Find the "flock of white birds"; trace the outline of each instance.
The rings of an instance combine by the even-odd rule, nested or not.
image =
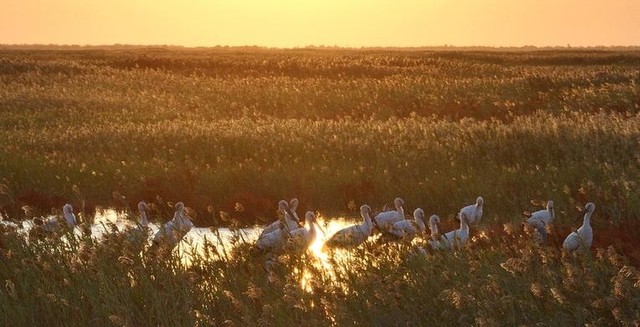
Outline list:
[[[363,219],[362,223],[349,226],[337,231],[325,242],[324,246],[330,248],[353,248],[365,242],[377,230],[393,239],[410,241],[417,236],[423,236],[430,247],[434,250],[459,248],[465,245],[469,237],[470,227],[477,226],[482,218],[484,202],[483,197],[478,196],[475,203],[461,208],[457,214],[461,226],[457,229],[441,234],[438,227],[440,220],[439,216],[431,215],[428,222],[429,233],[427,237],[427,223],[424,210],[418,207],[413,213],[413,219],[405,219],[404,202],[400,197],[394,200],[395,210],[383,211],[371,217],[372,208],[366,204],[360,206],[360,212]],[[305,216],[305,227],[298,227],[299,219],[296,213],[298,202],[297,198],[288,202],[282,199],[279,203],[279,209],[284,213],[282,218],[265,227],[257,241],[255,247],[262,252],[276,255],[285,251],[286,245],[292,242],[305,248],[309,247],[317,235],[316,219],[313,212],[308,211]],[[584,209],[583,225],[578,229],[567,236],[563,244],[564,249],[571,252],[581,248],[590,248],[593,240],[593,231],[590,225],[590,220],[595,208],[594,203],[587,203]],[[547,233],[547,227],[554,219],[553,201],[548,201],[546,209],[531,213],[525,223],[534,228],[539,235],[542,243],[546,243]]]
[[[161,225],[157,232],[153,235],[152,242],[154,246],[164,246],[171,249],[175,247],[194,226],[193,222],[185,213],[185,204],[178,201],[175,205],[175,210],[173,218]],[[45,235],[68,230],[73,230],[77,225],[77,220],[71,204],[65,204],[63,207],[63,223],[59,221],[58,217],[54,216],[45,218],[37,217],[33,219],[33,230],[38,231],[42,231]],[[141,245],[147,243],[150,229],[147,214],[148,207],[145,201],[140,201],[138,205],[140,220],[136,227],[127,231],[126,236],[127,240]]]
[[[429,246],[434,250],[459,248],[465,245],[469,237],[470,228],[478,225],[483,215],[484,197],[478,196],[475,203],[461,208],[457,214],[457,218],[460,222],[460,228],[441,234],[438,227],[440,216],[432,215],[427,223],[424,210],[420,208],[415,209],[412,219],[406,219],[403,200],[399,197],[394,200],[395,210],[382,211],[371,218],[372,208],[366,204],[360,206],[360,213],[363,219],[362,223],[346,227],[332,234],[323,245],[329,249],[357,247],[373,235],[375,229],[392,239],[410,241],[419,236],[423,237]],[[299,202],[295,198],[290,201],[281,200],[278,205],[279,210],[283,213],[280,218],[264,228],[255,243],[255,249],[271,256],[283,253],[291,243],[298,249],[308,249],[318,236],[318,229],[316,217],[312,211],[306,211],[304,226],[300,227],[300,220],[296,212]],[[152,238],[153,244],[174,248],[194,226],[193,221],[184,213],[185,207],[181,201],[175,204],[175,212],[172,218],[161,226]],[[593,231],[590,224],[590,220],[595,208],[594,202],[585,204],[582,226],[568,235],[563,243],[563,248],[568,251],[590,248],[593,240]],[[546,209],[532,212],[524,222],[533,228],[540,236],[540,242],[545,243],[547,238],[547,227],[555,218],[553,201],[547,201]],[[148,206],[142,200],[138,205],[140,220],[137,227],[128,231],[127,237],[132,241],[143,243],[148,241],[149,231],[147,214]],[[34,218],[34,227],[47,232],[54,232],[64,228],[56,217]],[[77,223],[71,204],[64,204],[63,209],[63,223],[72,230]]]

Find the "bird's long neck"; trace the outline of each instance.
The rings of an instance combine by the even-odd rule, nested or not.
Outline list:
[[[431,236],[433,237],[437,236],[438,232],[439,232],[438,229],[436,221],[432,219],[431,221],[430,219],[430,224]]]
[[[292,215],[288,218],[291,220],[295,221],[296,223],[300,220],[299,217],[296,212],[298,205],[297,201],[290,205],[289,204],[288,211],[285,211],[285,215],[288,215],[289,212]]]
[[[462,232],[468,232],[469,230],[469,226],[466,217],[461,217],[460,222],[461,222],[460,229],[458,229]]]
[[[284,203],[281,203],[280,209],[284,212],[284,219],[286,224],[292,223],[296,225],[298,224],[299,219],[297,219],[297,215],[293,211],[292,213],[291,209],[288,204]]]
[[[315,235],[317,233],[315,224],[314,224],[313,220],[309,220],[307,223],[310,225],[308,227],[309,235]]]
[[[362,213],[363,221],[363,226],[368,230],[369,230],[374,226],[372,226],[373,224],[371,219],[368,213],[367,212],[363,212],[365,213]]]
[[[66,213],[65,216],[66,223],[71,227],[73,227],[76,223],[76,219],[74,214],[72,213]]]
[[[143,209],[140,213],[141,220],[140,221],[141,226],[145,226],[144,227],[148,226],[148,219],[145,211]]]
[[[184,223],[184,221],[183,216],[181,210],[177,210],[174,214],[173,220],[175,224],[177,224],[181,228]]]
[[[416,219],[415,220],[417,225],[421,231],[421,232],[425,231],[426,227],[422,217],[416,217]]]
[[[403,206],[402,208],[403,203],[400,199],[396,199],[394,202],[395,207],[397,212],[404,212]]]
[[[592,215],[592,214],[591,210],[584,215],[583,222],[583,226],[590,226],[590,219]]]
[[[308,230],[306,231],[311,231],[313,227],[313,220],[314,219],[306,217],[308,218],[305,218],[305,228]]]
[[[550,209],[549,207],[550,216],[552,220],[555,218],[555,212],[553,207],[551,207]]]
[[[286,212],[285,210],[285,218],[286,222],[291,223],[296,223],[297,225],[297,222],[295,218],[295,213],[290,211],[291,210],[287,210]],[[291,212],[292,215],[291,215],[287,212]]]

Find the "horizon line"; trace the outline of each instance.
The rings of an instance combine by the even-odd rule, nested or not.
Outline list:
[[[319,49],[336,50],[340,49],[349,50],[372,50],[387,49],[391,50],[450,49],[515,49],[532,50],[539,49],[543,50],[554,49],[615,49],[640,50],[640,44],[636,45],[603,45],[573,46],[569,44],[563,46],[557,45],[547,45],[543,46],[529,45],[513,45],[507,46],[485,45],[451,45],[447,44],[439,45],[405,46],[390,45],[384,46],[352,46],[330,45],[309,45],[289,47],[270,46],[260,45],[209,45],[193,46],[169,44],[129,44],[123,43],[101,44],[61,44],[51,43],[47,44],[43,43],[0,43],[0,48],[164,48],[187,49],[244,49],[248,48],[259,49],[288,50],[313,49]]]

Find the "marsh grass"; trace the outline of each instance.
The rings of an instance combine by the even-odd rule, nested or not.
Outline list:
[[[132,49],[124,50],[2,50],[0,64],[0,177],[12,196],[0,196],[2,211],[8,217],[22,217],[21,207],[26,204],[45,212],[67,200],[91,215],[94,206],[134,207],[138,199],[186,202],[202,217],[207,217],[206,208],[212,204],[219,210],[233,212],[239,202],[246,210],[237,214],[243,223],[250,224],[259,216],[271,216],[280,197],[298,197],[304,205],[337,214],[349,213],[347,203],[386,203],[400,194],[407,202],[440,213],[451,212],[482,193],[497,216],[510,216],[523,210],[530,200],[556,199],[563,212],[586,199],[601,204],[599,213],[615,221],[638,217],[638,127],[640,55],[634,51],[558,51],[478,52],[215,49]],[[207,219],[197,218],[197,224],[208,225]],[[124,197],[116,201],[112,195],[116,192]]]
[[[400,195],[410,207],[441,215],[445,229],[454,228],[453,214],[480,194],[486,199],[485,217],[474,242],[462,251],[421,254],[417,246],[369,243],[345,256],[331,258],[329,271],[312,254],[284,254],[269,271],[239,234],[229,249],[206,240],[188,262],[177,252],[152,253],[131,246],[118,234],[109,235],[104,243],[71,234],[28,241],[3,224],[0,242],[0,317],[3,325],[158,325],[169,326],[218,325],[489,325],[632,325],[640,320],[637,262],[640,256],[634,240],[638,238],[640,145],[640,55],[635,51],[446,51],[205,49],[125,49],[111,50],[0,49],[0,208],[3,219],[19,219],[54,213],[68,201],[89,221],[96,205],[128,210],[143,198],[154,208],[150,218],[158,223],[171,215],[170,202],[183,201],[190,207],[196,224],[234,227],[273,220],[278,199],[298,197],[303,210],[318,210],[327,216],[354,215],[358,204],[369,203],[378,210]],[[518,230],[522,211],[533,209],[550,198],[556,203],[556,218],[548,247],[538,247]],[[568,232],[581,224],[574,207],[596,202],[594,251],[576,255],[565,255],[557,249]],[[227,211],[228,221],[215,221],[217,211]]]
[[[251,250],[251,244],[241,242],[230,248],[228,258],[210,242],[203,242],[204,251],[194,251],[188,264],[175,251],[162,253],[143,248],[133,249],[121,233],[106,234],[103,242],[73,234],[28,241],[13,229],[1,225],[0,298],[3,325],[117,325],[212,326],[224,324],[243,325],[287,325],[303,323],[311,326],[342,325],[487,325],[583,325],[635,324],[640,320],[640,272],[612,247],[571,254],[564,253],[554,246],[541,247],[520,230],[507,229],[481,241],[476,239],[457,252],[421,252],[422,241],[412,245],[370,240],[362,246],[347,252],[328,254],[328,264],[321,264],[313,253],[288,253],[280,256],[267,272],[264,268],[264,257]]]

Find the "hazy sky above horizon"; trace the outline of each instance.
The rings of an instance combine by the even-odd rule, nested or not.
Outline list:
[[[640,45],[640,0],[356,0],[100,0],[0,0],[0,44],[58,44],[103,45],[119,44],[204,46],[227,45],[253,45],[273,47],[299,47],[314,45],[357,47],[366,46],[439,46],[447,44],[457,46],[585,46]]]

